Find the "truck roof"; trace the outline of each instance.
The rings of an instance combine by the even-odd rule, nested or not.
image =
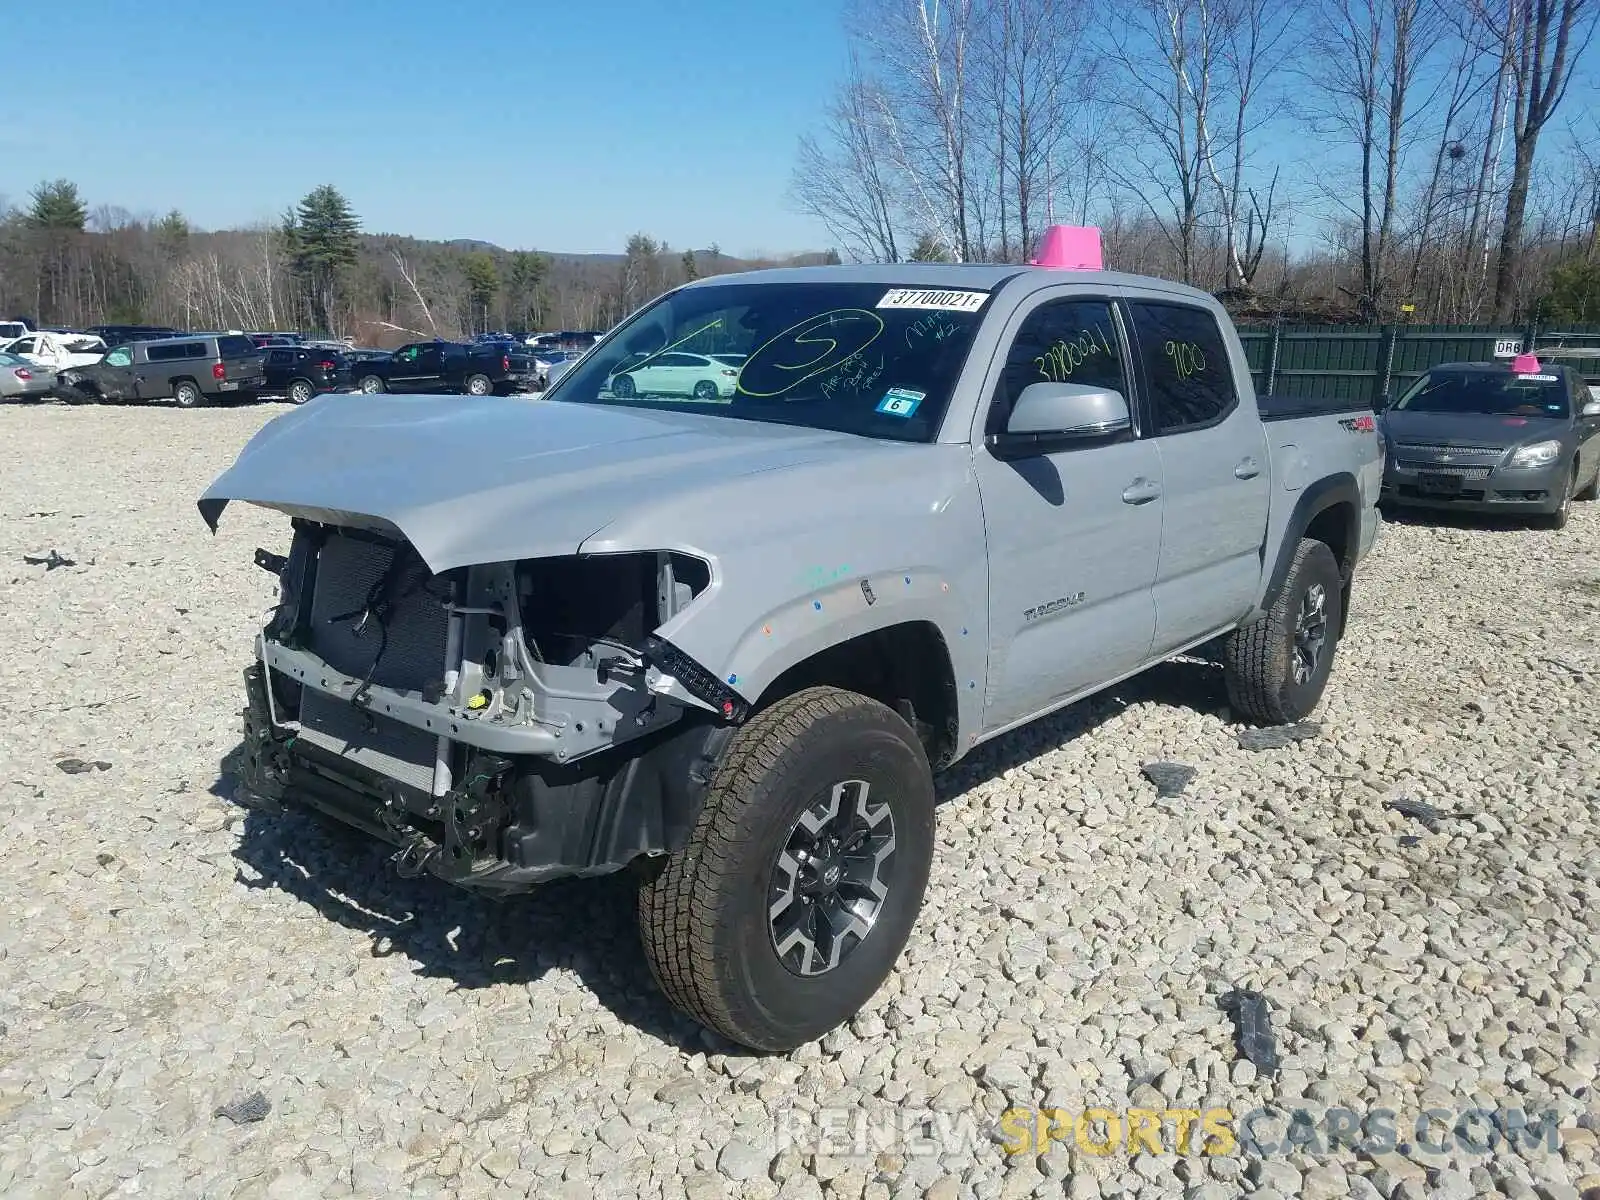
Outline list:
[[[853,264],[771,268],[706,277],[685,286],[697,288],[756,283],[880,283],[886,286],[920,285],[925,287],[972,288],[994,291],[1015,279],[1031,278],[1039,288],[1063,284],[1079,284],[1107,287],[1138,287],[1165,291],[1216,304],[1212,294],[1165,279],[1103,270],[1071,270],[1016,264],[958,264],[914,262],[889,264]]]

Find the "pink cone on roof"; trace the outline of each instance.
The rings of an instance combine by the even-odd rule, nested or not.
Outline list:
[[[1513,372],[1517,374],[1535,374],[1539,372],[1540,365],[1535,355],[1530,353],[1523,353],[1514,357],[1512,365]]]
[[[1042,235],[1037,252],[1030,265],[1048,268],[1082,270],[1103,270],[1103,260],[1100,230],[1096,227],[1080,227],[1065,225],[1055,225],[1047,228]]]

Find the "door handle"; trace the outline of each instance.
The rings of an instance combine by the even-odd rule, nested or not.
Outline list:
[[[1160,498],[1161,489],[1158,483],[1139,477],[1123,490],[1122,498],[1125,503],[1136,505],[1144,504]]]
[[[1260,466],[1255,458],[1246,458],[1235,467],[1234,474],[1238,479],[1245,480],[1254,478],[1260,474]]]

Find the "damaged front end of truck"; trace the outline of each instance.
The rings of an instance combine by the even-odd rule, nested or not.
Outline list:
[[[722,738],[745,714],[745,702],[654,631],[710,586],[709,564],[676,552],[554,557],[460,567],[435,575],[405,538],[297,517],[288,557],[257,550],[256,561],[280,580],[280,601],[256,641],[256,660],[246,671],[245,752],[237,799],[266,812],[304,803],[396,846],[396,868],[403,874],[429,873],[475,890],[522,891],[558,876],[606,873],[682,844]]]
[[[380,411],[355,407],[364,397],[323,398],[265,427],[198,502],[213,531],[230,501],[249,502],[287,517],[293,533],[286,556],[258,548],[255,563],[277,577],[278,595],[247,670],[239,802],[269,812],[307,805],[389,843],[401,873],[433,875],[482,892],[520,892],[556,877],[607,873],[684,844],[720,748],[747,714],[748,701],[671,641],[664,627],[717,592],[714,561],[685,548],[580,554],[583,539],[604,521],[579,498],[547,506],[524,462],[484,469],[482,449],[527,434],[528,415],[508,406],[454,413],[427,397]],[[570,455],[599,454],[603,439],[576,436]]]

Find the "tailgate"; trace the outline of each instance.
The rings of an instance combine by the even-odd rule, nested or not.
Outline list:
[[[260,354],[250,354],[248,355],[228,356],[221,359],[224,370],[223,380],[238,381],[261,378],[264,374],[264,356]]]

